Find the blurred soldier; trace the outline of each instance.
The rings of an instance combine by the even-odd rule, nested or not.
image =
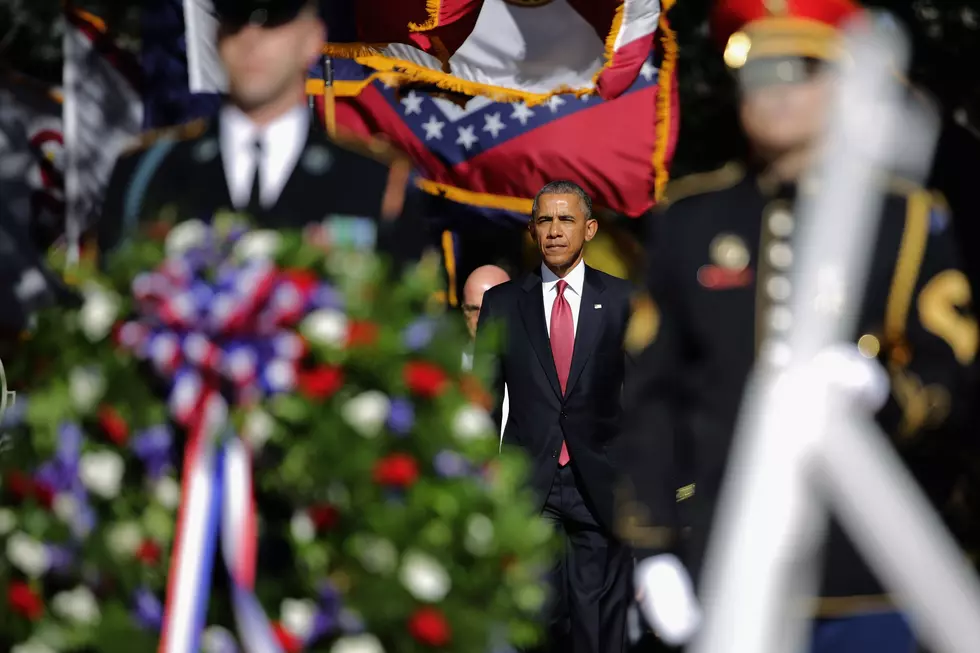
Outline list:
[[[780,357],[778,347],[759,350],[767,331],[777,337],[792,326],[789,308],[794,251],[806,244],[798,241],[793,200],[815,189],[796,186],[819,147],[834,85],[834,68],[841,44],[838,28],[859,9],[847,0],[722,0],[714,14],[713,31],[726,48],[725,59],[741,84],[740,119],[755,156],[750,163],[679,181],[667,193],[670,204],[655,221],[648,284],[660,318],[652,344],[642,353],[629,394],[624,459],[628,472],[618,500],[618,533],[635,547],[638,561],[636,576],[646,615],[666,641],[683,643],[697,626],[698,606],[692,599],[688,571],[697,583],[746,380],[757,357]],[[959,267],[948,214],[936,195],[913,184],[895,181],[887,187],[883,219],[873,254],[865,300],[854,342],[864,355],[877,358],[890,374],[893,393],[878,419],[932,499],[939,501],[950,488],[929,472],[947,456],[946,444],[960,419],[966,372],[977,352],[977,322],[969,315],[970,287]],[[824,550],[824,578],[815,616],[812,651],[906,653],[915,646],[910,629],[836,523],[831,524]]]
[[[216,0],[215,7],[219,22],[218,50],[229,78],[229,97],[213,122],[199,122],[146,136],[136,149],[122,156],[113,174],[106,197],[99,236],[103,250],[116,246],[141,219],[161,217],[161,210],[173,206],[178,219],[207,218],[220,209],[248,212],[264,228],[295,228],[330,217],[342,220],[360,243],[374,244],[400,262],[416,260],[432,241],[421,217],[420,196],[411,193],[409,162],[390,156],[381,157],[362,145],[346,144],[330,139],[310,117],[305,91],[308,68],[320,55],[326,31],[313,0]]]

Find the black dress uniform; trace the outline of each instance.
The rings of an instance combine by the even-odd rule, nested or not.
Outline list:
[[[389,150],[331,138],[311,119],[307,139],[295,166],[274,204],[253,212],[258,227],[276,229],[298,228],[334,216],[372,219],[377,226],[377,248],[399,263],[417,261],[433,241],[424,217],[423,198],[410,181],[410,163]],[[146,135],[137,147],[119,158],[109,184],[98,229],[100,252],[112,249],[143,220],[159,219],[164,211],[173,211],[177,219],[210,219],[217,211],[234,210],[222,160],[218,117]]]
[[[798,192],[794,186],[766,184],[759,176],[733,163],[722,170],[677,182],[667,193],[672,203],[655,220],[648,285],[656,309],[657,327],[653,342],[641,354],[631,386],[623,461],[627,480],[619,497],[618,532],[636,548],[638,559],[664,552],[679,553],[697,581],[747,379],[758,354],[764,330],[786,331],[791,319],[785,303],[792,291],[788,280],[796,247],[793,203]],[[977,351],[977,324],[969,314],[970,287],[958,264],[948,213],[937,196],[913,184],[896,182],[888,190],[855,342],[865,355],[876,356],[891,376],[892,394],[878,419],[928,493],[938,502],[952,489],[941,471],[948,458],[970,366]],[[825,550],[825,572],[819,614],[830,616],[863,613],[889,605],[880,587],[836,522],[832,524]]]

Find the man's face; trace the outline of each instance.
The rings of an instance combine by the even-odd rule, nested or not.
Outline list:
[[[304,11],[295,19],[285,24],[274,27],[247,25],[242,27],[222,26],[219,33],[219,53],[228,75],[230,95],[246,110],[266,104],[279,98],[302,78],[321,50],[325,35],[323,25],[311,11]]]
[[[467,328],[471,338],[475,338],[476,336],[483,296],[488,287],[480,287],[475,291],[464,296],[464,302],[461,306],[466,323]]]
[[[595,219],[586,219],[585,208],[578,196],[571,194],[551,194],[540,197],[537,213],[532,219],[529,228],[545,264],[553,271],[560,275],[569,270],[582,258],[585,243],[593,239],[597,231],[598,225]]]
[[[743,88],[740,113],[743,129],[750,140],[763,154],[778,155],[813,144],[823,134],[832,87],[832,76],[829,72],[817,71],[800,80],[788,83],[772,83]],[[792,62],[786,61],[779,64],[789,66]]]

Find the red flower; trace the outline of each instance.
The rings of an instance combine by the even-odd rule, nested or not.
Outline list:
[[[14,581],[8,586],[8,601],[13,611],[33,621],[38,620],[43,613],[44,607],[40,597],[24,582]]]
[[[308,515],[313,522],[318,531],[331,530],[337,523],[340,517],[340,513],[336,507],[330,504],[322,504],[320,505],[311,507],[308,511]]]
[[[309,297],[317,286],[318,282],[317,276],[308,270],[300,269],[291,269],[283,272],[282,275],[283,279],[295,286],[305,299]]]
[[[419,475],[418,465],[413,457],[404,453],[394,453],[378,461],[374,469],[373,477],[375,482],[382,485],[403,488],[411,486],[417,479]]]
[[[104,431],[109,440],[118,446],[124,446],[128,440],[129,430],[128,424],[114,408],[107,406],[102,406],[98,412],[98,419],[101,427]]]
[[[442,369],[432,364],[424,362],[411,362],[404,367],[404,377],[406,385],[413,393],[426,398],[433,398],[441,394],[448,382],[448,377]]]
[[[38,503],[46,508],[50,508],[53,504],[54,492],[48,485],[37,482],[29,476],[17,471],[11,471],[6,478],[7,486],[17,501],[32,498]]]
[[[342,368],[334,366],[322,366],[310,371],[300,372],[298,380],[300,391],[310,399],[326,399],[336,393],[343,385],[344,380]]]
[[[434,647],[446,646],[451,640],[451,634],[450,627],[443,613],[437,609],[429,607],[424,607],[417,610],[409,620],[408,627],[411,635],[422,644]]]
[[[300,639],[285,629],[280,623],[277,622],[272,625],[275,636],[280,645],[286,653],[299,653],[303,648],[303,644]]]
[[[371,322],[365,321],[351,321],[348,326],[347,347],[367,347],[372,345],[378,340],[379,329],[377,325]]]
[[[160,546],[152,540],[146,539],[141,544],[134,555],[138,560],[147,565],[156,565],[160,560],[162,552]]]

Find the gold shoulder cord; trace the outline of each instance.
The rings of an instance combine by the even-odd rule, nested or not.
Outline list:
[[[735,162],[730,162],[720,169],[708,172],[692,174],[671,182],[667,186],[664,200],[661,204],[665,206],[690,196],[725,189],[735,185],[744,177],[745,171],[741,165]]]

